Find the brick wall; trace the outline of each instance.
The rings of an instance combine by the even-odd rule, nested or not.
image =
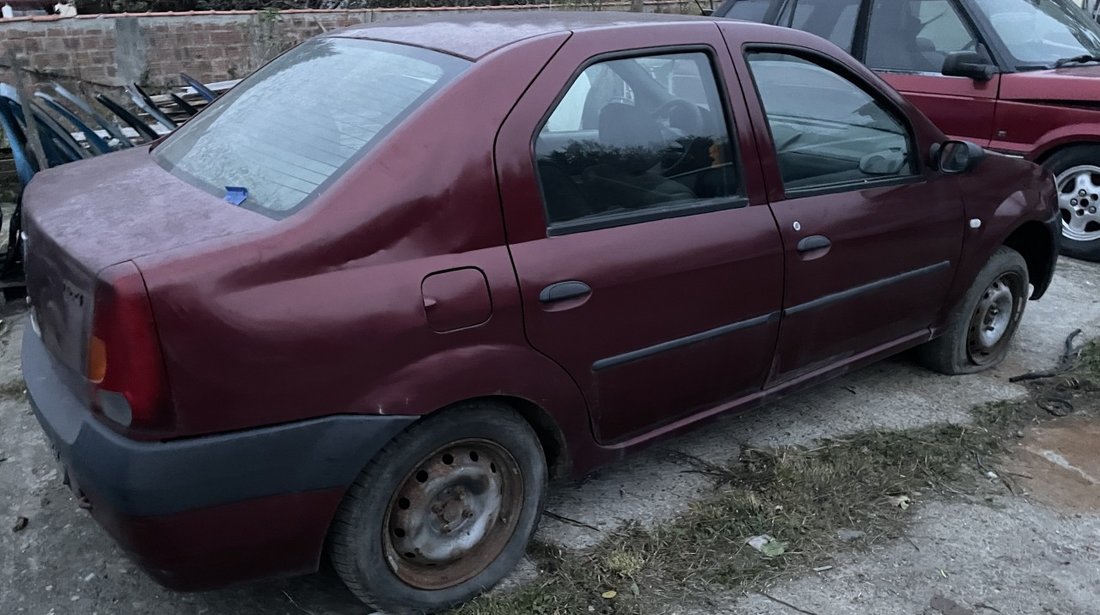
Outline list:
[[[156,90],[181,84],[178,75],[181,70],[207,82],[241,78],[285,49],[322,32],[355,24],[456,10],[548,10],[549,4],[469,9],[395,9],[252,11],[87,15],[61,20],[54,16],[0,20],[0,81],[12,82],[10,72],[4,67],[10,50],[14,50],[29,73],[26,80],[32,85],[54,81],[84,93],[118,88],[132,81]],[[678,12],[688,1],[650,0],[645,4],[648,11]],[[586,8],[623,9],[630,3],[597,2]]]

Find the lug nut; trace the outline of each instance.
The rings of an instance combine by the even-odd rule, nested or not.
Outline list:
[[[1078,191],[1078,195],[1082,197],[1086,196],[1086,191],[1082,189]]]
[[[1074,198],[1075,199],[1071,199],[1071,205],[1075,206],[1079,203],[1078,199]]]

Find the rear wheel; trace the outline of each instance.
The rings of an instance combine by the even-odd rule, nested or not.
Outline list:
[[[993,367],[1004,359],[1023,314],[1029,290],[1027,263],[1020,254],[1008,247],[1001,247],[981,270],[963,299],[950,316],[947,328],[941,336],[921,347],[920,354],[925,364],[932,369],[947,374],[972,373]]]
[[[518,564],[541,513],[546,484],[546,466],[537,435],[523,419],[503,404],[477,402],[455,407],[417,424],[391,442],[356,480],[343,501],[332,530],[331,553],[334,566],[346,585],[361,600],[388,613],[418,613],[438,611],[468,600],[497,583]]]
[[[1100,261],[1100,146],[1074,146],[1058,152],[1045,162],[1045,166],[1055,174],[1062,225],[1061,252],[1068,256],[1093,261]]]

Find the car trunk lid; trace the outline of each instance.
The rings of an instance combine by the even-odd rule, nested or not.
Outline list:
[[[97,275],[108,266],[154,253],[161,253],[209,239],[242,232],[259,230],[276,222],[262,215],[234,206],[164,171],[152,158],[147,148],[143,147],[47,170],[37,175],[24,194],[25,265],[28,293],[33,309],[34,324],[47,348],[61,364],[83,375],[91,326]]]

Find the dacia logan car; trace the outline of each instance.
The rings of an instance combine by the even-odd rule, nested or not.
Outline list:
[[[714,15],[793,27],[823,36],[853,54],[909,99],[952,138],[967,139],[985,147],[1041,163],[1056,174],[1062,222],[1062,252],[1069,256],[1100,262],[1100,26],[1073,0],[726,0],[715,10]]]
[[[1042,167],[950,139],[881,79],[830,43],[806,33],[754,23],[596,12],[392,21],[328,33],[298,46],[259,70],[161,142],[41,172],[25,192],[26,265],[32,313],[22,349],[28,395],[71,485],[93,516],[148,573],[172,589],[202,589],[250,579],[315,571],[326,551],[352,593],[389,613],[435,611],[468,599],[499,581],[519,560],[539,518],[549,476],[578,475],[724,413],[736,412],[913,347],[935,369],[952,375],[989,368],[1004,358],[1028,300],[1042,297],[1054,270],[1059,219],[1054,184]]]

